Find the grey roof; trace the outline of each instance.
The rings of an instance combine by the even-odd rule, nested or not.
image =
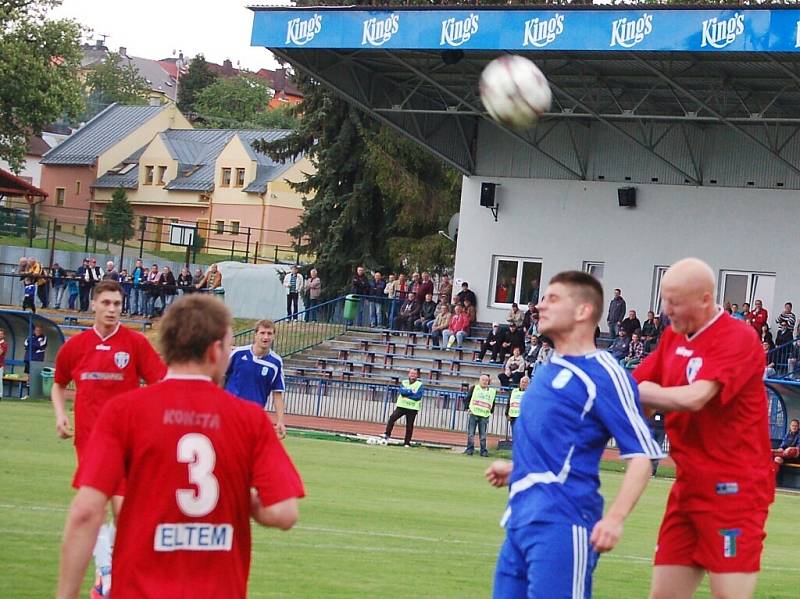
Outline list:
[[[256,152],[252,147],[253,142],[260,139],[271,142],[291,134],[290,130],[273,129],[263,131],[245,130],[237,132],[252,159],[257,162],[257,170],[255,179],[243,189],[247,192],[262,193],[266,191],[268,183],[275,180],[285,172],[296,162],[297,158],[281,162],[275,162],[268,155]]]
[[[138,178],[139,167],[137,165],[125,174],[120,174],[110,171],[101,176],[93,183],[92,187],[97,188],[113,188],[122,187],[126,189],[137,189],[139,176]]]
[[[177,86],[175,80],[164,68],[158,61],[145,58],[127,56],[122,59],[127,59],[128,63],[136,68],[139,73],[146,81],[151,90],[162,92],[174,101],[177,99]]]
[[[83,165],[90,166],[94,164],[98,156],[141,126],[163,110],[167,109],[168,104],[157,106],[131,106],[112,104],[97,115],[63,142],[46,153],[41,161],[42,164],[63,165]]]

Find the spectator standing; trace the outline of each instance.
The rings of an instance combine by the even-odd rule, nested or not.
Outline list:
[[[130,311],[130,302],[132,291],[132,280],[126,269],[121,269],[119,281],[123,294],[123,300],[122,313],[127,315]]]
[[[467,393],[467,408],[469,412],[466,448],[463,453],[470,456],[474,454],[474,435],[477,428],[480,442],[480,455],[488,458],[487,439],[487,428],[489,419],[494,410],[494,406],[497,390],[490,387],[491,377],[487,374],[481,374],[478,383],[470,387]]]
[[[190,272],[189,268],[184,266],[181,270],[176,282],[178,288],[182,294],[192,293],[194,291],[193,278]]]
[[[48,304],[48,294],[49,288],[47,274],[40,263],[35,258],[28,258],[28,268],[27,272],[36,286],[36,294],[40,302],[41,308],[47,308]]]
[[[617,330],[625,316],[627,308],[626,303],[619,288],[614,288],[614,296],[609,304],[607,319],[607,323],[609,328],[609,332],[612,338],[617,337]]]
[[[201,268],[197,267],[193,276],[193,283],[196,289],[200,289],[202,285],[204,277],[204,274]]]
[[[786,322],[790,330],[794,330],[796,323],[796,317],[792,310],[794,309],[791,302],[785,303],[783,312],[776,318],[776,322],[779,326],[782,322]]]
[[[764,323],[761,326],[759,335],[762,343],[768,343],[771,351],[775,346],[772,333],[771,332],[768,324]]]
[[[534,278],[529,282],[528,295],[528,300],[529,304],[535,305],[539,300],[539,279]]]
[[[7,357],[8,351],[8,344],[5,338],[5,330],[0,328],[0,399],[2,399],[4,390],[4,383],[3,379],[5,362]]]
[[[300,274],[298,265],[292,265],[289,273],[284,276],[283,285],[285,287],[287,296],[287,316],[292,320],[297,320],[299,295],[304,286],[303,276]]]
[[[641,323],[636,314],[636,310],[630,310],[627,317],[621,322],[620,326],[625,332],[628,337],[632,337],[634,333],[641,333]]]
[[[754,303],[755,304],[754,308],[750,314],[750,323],[760,336],[762,330],[762,326],[768,323],[768,311],[763,308],[762,301],[757,299]]]
[[[145,315],[149,318],[153,317],[155,313],[155,303],[160,294],[159,280],[161,276],[157,264],[153,264],[147,275],[145,291],[146,291],[146,298]]]
[[[317,321],[317,311],[316,306],[318,306],[320,302],[322,284],[317,269],[313,268],[309,271],[309,275],[304,284],[304,288],[308,295],[308,301],[306,317],[306,321]]]
[[[222,273],[219,269],[217,264],[212,264],[203,276],[197,288],[203,291],[212,292],[218,292],[223,290],[222,283]]]
[[[417,297],[422,298],[426,297],[429,294],[433,295],[434,291],[434,286],[432,281],[428,272],[422,272],[421,275],[420,280],[417,291]]]
[[[147,274],[143,266],[142,258],[135,261],[135,266],[131,274],[132,281],[131,310],[131,315],[142,315],[145,310],[145,302],[144,287],[146,280]]]
[[[476,308],[469,298],[465,298],[463,304],[464,312],[469,319],[470,324],[476,323],[477,319],[477,315]]]
[[[76,270],[75,275],[78,279],[79,295],[79,311],[84,312],[88,310],[89,304],[89,295],[90,291],[89,284],[87,279],[89,266],[89,258],[84,258],[81,265]]]
[[[53,262],[51,270],[51,282],[54,295],[54,300],[53,304],[55,309],[60,309],[66,286],[66,271],[60,266],[58,262]]]
[[[432,337],[432,344],[434,348],[440,348],[441,346],[444,332],[448,329],[450,323],[451,317],[450,309],[449,305],[441,303],[437,309],[437,315],[432,324],[430,330]]]
[[[370,325],[373,327],[382,327],[384,319],[383,310],[385,291],[387,284],[380,272],[376,271],[373,275],[373,279],[370,284],[369,294],[371,298],[369,302]]]
[[[474,292],[471,290],[469,288],[468,282],[464,281],[461,286],[461,291],[456,295],[457,303],[464,305],[464,299],[468,299],[472,305],[477,305],[477,299]]]
[[[423,297],[419,294],[420,278],[420,274],[416,272],[412,273],[411,281],[409,285],[409,291],[415,293],[416,297]]]
[[[485,339],[481,343],[481,347],[478,358],[478,361],[482,362],[487,352],[490,353],[490,363],[498,362],[500,352],[500,348],[503,338],[503,331],[501,333],[498,322],[492,323],[492,328]]]
[[[435,318],[435,314],[437,306],[437,303],[433,301],[433,297],[432,293],[428,293],[425,297],[425,301],[421,304],[419,316],[414,322],[414,329],[423,332],[427,332],[429,325]]]
[[[503,370],[498,376],[500,382],[503,387],[509,387],[518,385],[520,380],[524,376],[526,367],[527,366],[520,347],[515,346],[512,351],[512,355],[507,359],[504,365]]]
[[[35,315],[36,311],[35,298],[36,290],[36,286],[31,277],[26,277],[24,281],[23,295],[22,310],[30,309]]]
[[[159,280],[159,284],[161,289],[161,296],[164,311],[173,301],[177,293],[177,285],[174,275],[169,266],[165,265],[162,268],[161,276]]]
[[[80,308],[80,297],[79,280],[75,273],[68,276],[66,285],[68,297],[68,306],[69,310],[75,310],[76,308]]]
[[[531,327],[538,323],[538,317],[539,319],[538,311],[535,306],[534,302],[528,302],[527,310],[524,314],[522,323],[522,327],[526,334],[527,335],[534,335],[538,333],[537,331],[531,332]]]
[[[515,301],[507,314],[506,320],[509,325],[513,322],[518,328],[522,328],[525,320],[525,315],[519,308],[518,304]]]
[[[351,285],[351,292],[361,297],[358,308],[358,314],[356,324],[360,327],[365,320],[365,317],[368,311],[367,302],[367,298],[370,294],[370,285],[363,266],[357,266],[355,275],[352,280]]]
[[[452,300],[453,287],[448,274],[444,274],[441,278],[440,284],[439,285],[438,294],[440,298],[444,297],[444,301],[450,304]]]
[[[400,418],[405,418],[405,424],[404,447],[411,447],[415,419],[420,409],[424,391],[422,382],[418,380],[419,378],[419,371],[415,368],[411,368],[408,372],[408,378],[401,382],[396,402],[396,406],[387,423],[383,438],[387,440],[391,437],[392,431],[395,424]]]
[[[527,376],[523,376],[520,380],[517,388],[511,390],[505,413],[510,425],[513,427],[514,420],[519,417],[524,394],[528,387],[531,379]]]
[[[731,306],[731,315],[734,319],[745,321],[745,312],[739,309],[739,305],[734,302]]]
[[[88,299],[92,294],[95,285],[103,279],[104,275],[103,269],[98,266],[95,258],[90,258],[88,267],[85,274],[85,280],[88,285],[87,294],[87,311],[88,309]]]
[[[30,362],[43,362],[45,355],[48,341],[47,337],[43,332],[41,325],[35,325],[32,334],[24,340],[25,354],[25,372],[30,373]]]
[[[784,320],[779,323],[779,328],[775,337],[775,346],[780,347],[791,342],[793,339],[793,331],[790,327],[788,321]]]
[[[444,331],[443,336],[446,350],[454,346],[461,348],[464,338],[469,335],[470,327],[469,317],[464,313],[461,305],[456,305],[454,314],[451,319],[447,329]]]
[[[113,261],[107,261],[106,265],[106,269],[102,277],[103,280],[112,280],[118,282],[120,281],[120,276],[117,270]]]

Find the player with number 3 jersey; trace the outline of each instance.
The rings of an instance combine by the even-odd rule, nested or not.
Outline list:
[[[63,543],[58,598],[77,598],[93,537],[102,519],[103,509],[119,480],[127,479],[126,503],[119,518],[115,552],[114,599],[181,596],[245,598],[251,551],[250,515],[260,524],[288,530],[297,520],[297,498],[304,497],[303,483],[276,435],[267,415],[254,403],[242,401],[221,389],[232,341],[230,312],[217,298],[191,294],[173,303],[161,323],[162,347],[169,369],[165,380],[152,387],[128,393],[110,401],[97,422],[78,477],[79,490],[68,514]]]

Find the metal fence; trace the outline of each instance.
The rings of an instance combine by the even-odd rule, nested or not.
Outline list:
[[[797,359],[800,352],[800,337],[786,343],[779,345],[767,352],[766,359],[766,365],[773,364],[774,373],[769,373],[769,378],[775,378],[793,380],[800,377],[800,373],[797,373]]]

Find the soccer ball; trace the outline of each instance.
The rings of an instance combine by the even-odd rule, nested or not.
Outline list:
[[[552,97],[551,89],[545,77],[537,66],[529,60],[519,55],[504,55],[490,62],[482,72],[479,86],[481,99],[487,111],[493,119],[517,129],[523,129],[532,126],[542,114],[550,108]]]
[[[388,440],[382,437],[378,437],[377,439],[377,443],[380,445],[384,445],[384,446],[388,444]]]

